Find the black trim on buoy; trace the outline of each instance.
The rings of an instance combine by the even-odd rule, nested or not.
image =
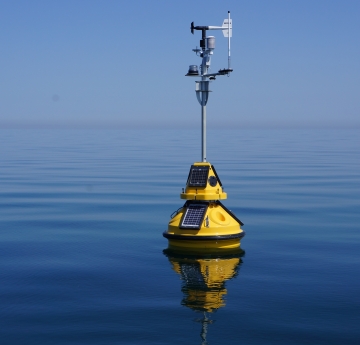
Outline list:
[[[215,165],[211,165],[213,171],[215,176],[217,179],[220,186],[222,187],[222,184],[220,179],[218,175],[214,166]]]
[[[168,239],[178,240],[197,241],[206,241],[223,240],[240,239],[244,237],[245,236],[245,232],[244,231],[241,233],[228,235],[208,236],[202,236],[190,235],[192,236],[182,235],[170,234],[166,232],[163,232],[163,236]]]

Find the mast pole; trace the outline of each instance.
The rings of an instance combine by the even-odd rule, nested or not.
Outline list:
[[[228,69],[232,68],[231,67],[231,62],[230,45],[230,35],[231,37],[230,32],[230,11],[228,11]]]
[[[201,109],[202,117],[202,162],[206,162],[206,105],[202,105]],[[205,92],[202,92],[202,97],[206,97],[205,94]]]
[[[202,128],[202,158],[201,156],[202,162],[206,162],[206,106],[208,98],[208,94],[209,86],[208,88],[209,80],[208,82],[206,76],[208,73],[208,68],[207,64],[209,59],[207,45],[206,30],[202,30],[203,50],[203,55],[201,73],[202,73],[201,80],[201,106]]]

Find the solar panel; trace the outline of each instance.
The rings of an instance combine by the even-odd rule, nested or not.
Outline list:
[[[207,204],[190,204],[187,208],[181,222],[180,228],[200,229],[208,206]]]
[[[196,166],[192,165],[190,171],[188,181],[188,186],[193,187],[206,187],[207,183],[207,180],[209,172],[209,166]]]

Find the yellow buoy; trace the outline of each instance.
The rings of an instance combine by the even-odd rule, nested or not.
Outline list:
[[[213,26],[196,26],[191,22],[191,33],[198,29],[202,34],[200,48],[192,49],[202,60],[199,72],[197,65],[191,65],[186,77],[199,77],[202,79],[195,81],[195,90],[197,99],[201,107],[201,162],[194,163],[191,167],[185,189],[180,195],[181,199],[186,199],[185,204],[173,213],[167,229],[162,235],[169,240],[170,247],[201,249],[226,250],[239,248],[241,239],[245,234],[241,227],[243,223],[219,201],[227,198],[220,180],[213,165],[206,161],[206,108],[210,91],[210,82],[215,80],[217,76],[229,75],[234,71],[230,66],[230,38],[232,34],[232,21],[230,17],[230,10],[221,27]],[[224,36],[228,38],[228,67],[215,72],[210,72],[210,65],[215,47],[215,36],[206,36],[207,30],[221,30]]]

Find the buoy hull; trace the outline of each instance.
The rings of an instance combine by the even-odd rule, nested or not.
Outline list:
[[[241,228],[241,221],[236,218],[235,215],[217,200],[215,201],[187,201],[183,207],[173,217],[170,221],[168,226],[168,230],[163,233],[163,236],[169,240],[169,246],[184,248],[223,249],[238,248],[240,245],[240,240],[244,237],[245,233]]]

